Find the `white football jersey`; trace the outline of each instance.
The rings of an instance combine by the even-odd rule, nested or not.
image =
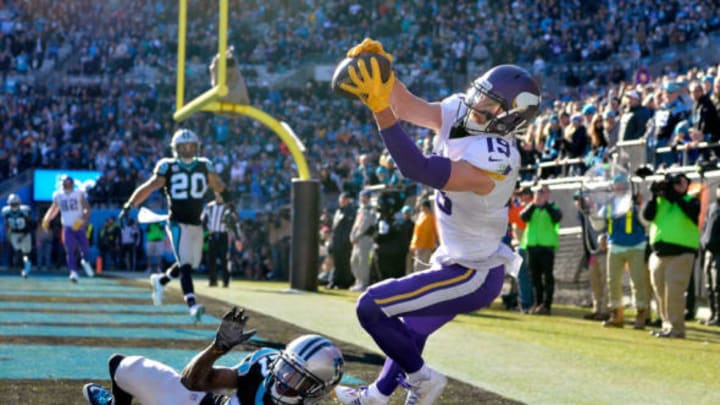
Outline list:
[[[517,258],[508,247],[501,242],[507,231],[508,221],[508,202],[515,188],[520,166],[520,157],[514,137],[497,135],[489,133],[450,139],[451,128],[465,114],[466,108],[459,93],[442,100],[442,126],[434,141],[434,152],[453,161],[464,160],[487,173],[496,182],[492,192],[485,196],[470,192],[454,192],[437,190],[435,194],[436,215],[441,243],[434,259],[441,263],[458,263],[471,268],[487,268],[501,264],[509,264]],[[513,272],[512,268],[507,268],[507,272]]]
[[[72,226],[74,222],[81,218],[83,214],[83,207],[81,201],[83,197],[83,192],[79,190],[74,190],[68,194],[63,190],[54,192],[53,197],[53,201],[56,203],[60,210],[61,216],[61,223],[65,226]]]

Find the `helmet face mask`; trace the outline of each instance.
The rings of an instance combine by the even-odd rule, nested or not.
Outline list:
[[[173,156],[186,164],[191,164],[199,152],[200,146],[200,140],[194,132],[187,129],[178,129],[174,134],[171,141],[171,147],[173,152]]]
[[[63,190],[67,193],[72,192],[74,189],[74,180],[72,177],[68,176],[64,176],[62,180],[62,186]]]
[[[290,342],[287,347],[273,362],[268,379],[269,391],[273,400],[277,404],[295,404],[306,403],[318,400],[331,391],[340,380],[343,374],[344,362],[340,350],[326,338],[316,335],[304,335]]]
[[[19,209],[20,205],[21,205],[21,201],[20,197],[16,194],[13,193],[8,196],[7,204],[11,206],[11,209],[15,211],[15,210]]]
[[[473,82],[466,93],[463,103],[467,107],[463,120],[463,125],[469,134],[488,133],[493,133],[504,135],[512,133],[520,126],[534,118],[539,113],[540,101],[540,89],[533,77],[526,70],[514,65],[501,65],[493,68],[475,80]]]

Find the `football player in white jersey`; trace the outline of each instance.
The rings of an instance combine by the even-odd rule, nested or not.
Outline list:
[[[540,87],[527,71],[515,65],[496,66],[472,82],[466,93],[451,95],[440,102],[430,103],[413,95],[390,73],[386,81],[382,80],[376,58],[370,58],[370,66],[361,61],[349,73],[353,84],[340,85],[343,89],[356,95],[372,110],[383,141],[403,176],[436,189],[435,202],[441,244],[433,256],[431,269],[396,279],[388,279],[372,286],[358,299],[356,310],[359,321],[387,356],[381,375],[369,386],[357,388],[339,387],[335,391],[341,402],[347,404],[385,404],[397,386],[403,383],[408,389],[406,404],[432,404],[439,398],[446,384],[446,377],[429,367],[423,360],[422,350],[429,335],[459,314],[472,312],[489,305],[500,293],[505,272],[515,272],[521,260],[501,240],[507,229],[507,204],[515,187],[520,161],[513,134],[514,130],[539,114]],[[424,156],[400,125],[400,119],[436,132],[433,155]],[[347,53],[349,58],[364,52],[381,53],[392,59],[378,42],[367,39]]]
[[[77,269],[78,261],[77,251],[80,251],[80,263],[89,278],[94,276],[94,271],[87,261],[88,251],[87,227],[91,209],[90,205],[85,198],[83,191],[75,189],[73,177],[64,176],[62,183],[62,190],[54,192],[52,204],[44,216],[42,225],[45,230],[49,229],[50,222],[60,213],[63,230],[63,239],[65,247],[67,264],[70,271],[70,281],[74,283],[78,281]]]
[[[31,270],[31,265],[30,256],[32,248],[32,239],[31,232],[34,226],[30,207],[22,203],[21,198],[15,193],[9,195],[6,206],[2,208],[2,215],[5,225],[5,232],[9,239],[14,253],[13,258],[18,257],[22,257],[23,264],[22,277],[27,278]]]

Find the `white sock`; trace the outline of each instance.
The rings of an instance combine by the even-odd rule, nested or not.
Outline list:
[[[412,373],[408,373],[407,375],[407,379],[410,383],[415,382],[427,379],[429,374],[430,374],[430,370],[428,366],[426,364],[422,364],[424,365],[417,371]]]
[[[374,398],[382,400],[386,404],[390,397],[381,393],[374,383],[368,386],[368,395]]]

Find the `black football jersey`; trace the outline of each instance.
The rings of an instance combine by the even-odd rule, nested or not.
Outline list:
[[[208,189],[208,175],[213,170],[211,162],[207,159],[200,157],[193,160],[191,164],[186,164],[175,158],[165,158],[159,161],[154,170],[154,174],[165,178],[166,182],[163,191],[167,198],[169,209],[169,220],[175,222],[196,225],[200,225],[205,195]]]

